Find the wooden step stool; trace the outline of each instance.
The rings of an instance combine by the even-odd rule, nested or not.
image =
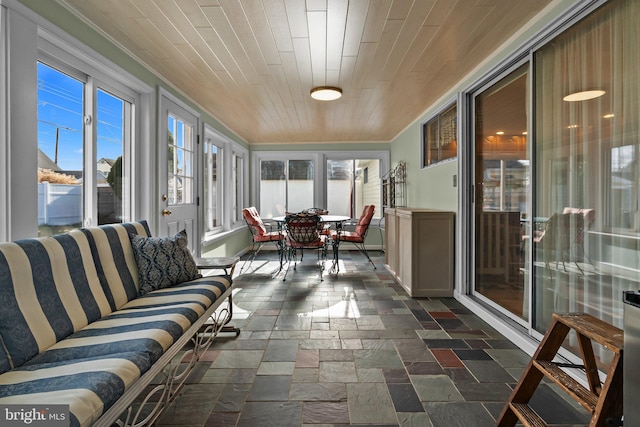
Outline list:
[[[560,314],[554,313],[552,323],[500,415],[496,426],[514,426],[519,419],[525,426],[546,426],[545,422],[528,404],[544,375],[557,384],[592,415],[590,423],[591,427],[603,427],[607,425],[607,419],[614,419],[618,420],[622,419],[623,391],[622,375],[623,371],[623,331],[605,322],[587,314],[580,313]],[[552,362],[570,330],[576,331],[584,366]],[[595,341],[614,353],[604,384],[601,383],[591,341]],[[585,370],[589,389],[583,386],[564,371],[562,367],[581,368]]]

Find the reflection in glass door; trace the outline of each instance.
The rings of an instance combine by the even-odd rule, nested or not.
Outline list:
[[[512,317],[526,321],[528,317],[528,291],[525,261],[528,257],[528,208],[529,165],[527,145],[528,97],[528,64],[525,64],[496,83],[485,89],[475,97],[475,201],[474,205],[475,219],[474,245],[475,269],[474,294],[505,311]]]

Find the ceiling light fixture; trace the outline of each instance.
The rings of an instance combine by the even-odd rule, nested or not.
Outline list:
[[[310,93],[311,97],[317,100],[326,101],[330,101],[339,99],[342,95],[342,91],[339,87],[325,86],[319,86],[321,87],[316,87],[312,89]]]
[[[602,90],[588,90],[586,91],[582,91],[573,93],[568,95],[563,98],[564,101],[573,102],[579,101],[583,101],[596,98],[604,95],[606,91]]]

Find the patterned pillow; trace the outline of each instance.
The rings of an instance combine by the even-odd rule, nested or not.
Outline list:
[[[140,287],[139,294],[143,295],[154,290],[171,286],[180,283],[202,277],[198,272],[194,259],[188,248],[188,243],[186,230],[182,230],[173,237],[167,237],[153,238],[130,234],[134,255],[138,266]]]

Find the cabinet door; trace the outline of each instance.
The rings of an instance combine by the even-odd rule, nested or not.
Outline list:
[[[453,224],[454,218],[453,214],[446,212],[435,212],[415,216],[413,222],[414,254],[413,275],[415,279],[412,283],[412,296],[426,297],[433,296],[452,296],[454,284],[453,267],[454,229]]]

